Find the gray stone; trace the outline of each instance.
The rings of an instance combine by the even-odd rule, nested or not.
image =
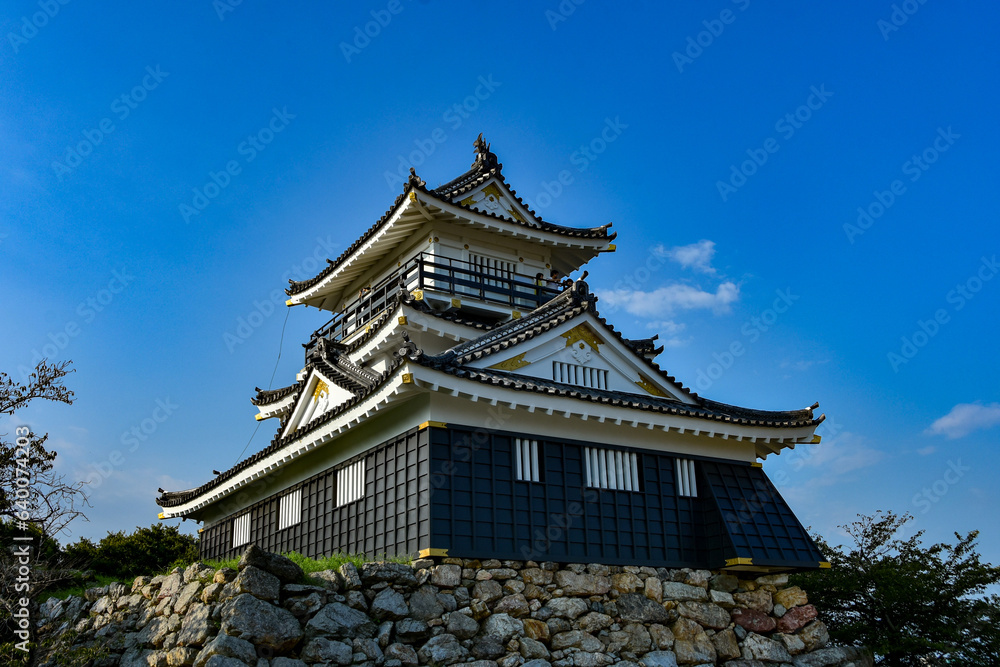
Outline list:
[[[393,625],[393,621],[385,621],[379,625],[376,635],[376,640],[381,648],[384,649],[390,644],[392,635]]]
[[[391,562],[380,562],[363,563],[359,572],[360,579],[367,587],[379,583],[386,583],[408,587],[416,586],[417,581],[411,566],[407,564]]]
[[[596,612],[590,612],[577,621],[577,626],[582,630],[592,633],[598,633],[614,624],[614,619],[610,616]]]
[[[243,639],[224,634],[219,634],[206,644],[204,648],[199,652],[194,661],[194,667],[203,667],[212,656],[218,656],[238,659],[247,664],[254,664],[256,660],[256,650],[252,643]]]
[[[247,667],[247,664],[242,661],[235,658],[218,655],[213,655],[204,663],[204,667]]]
[[[212,608],[202,603],[194,603],[184,618],[177,637],[177,645],[182,646],[202,646],[213,633],[214,628],[211,622]]]
[[[315,637],[306,644],[301,653],[302,659],[308,663],[318,662],[342,665],[350,665],[352,661],[353,649],[351,645],[324,637]]]
[[[561,570],[555,573],[556,585],[563,590],[564,595],[573,596],[605,595],[610,591],[611,587],[610,579],[606,576],[586,574],[578,574],[568,570]]]
[[[506,614],[500,613],[489,616],[482,625],[482,632],[496,637],[502,642],[506,642],[515,634],[519,635],[523,634],[524,627],[521,621]]]
[[[608,667],[615,663],[615,659],[606,653],[596,652],[586,652],[580,651],[573,655],[574,667]]]
[[[421,662],[437,665],[450,665],[461,661],[469,655],[469,651],[462,646],[454,635],[445,633],[434,637],[427,641],[417,653]]]
[[[502,587],[498,582],[490,580],[484,581],[477,581],[473,588],[472,595],[473,598],[485,601],[487,603],[491,603],[503,597],[503,591]]]
[[[831,647],[817,650],[811,653],[795,657],[794,662],[795,667],[828,667],[840,665],[846,660],[851,659],[851,652],[844,648],[840,647]]]
[[[343,604],[339,602],[334,602],[326,605],[310,620],[306,626],[310,636],[325,634],[343,638],[366,637],[373,637],[376,631],[376,627],[366,614]]]
[[[604,650],[604,644],[594,636],[589,633],[578,630],[572,630],[570,631],[557,634],[552,637],[551,646],[553,650],[560,650],[568,648],[577,648],[583,651],[598,652]]]
[[[521,667],[552,667],[552,664],[548,660],[540,659],[536,659],[527,661],[522,664]]]
[[[730,619],[730,613],[724,609],[714,604],[686,601],[679,604],[677,608],[678,613],[682,616],[694,620],[703,626],[715,629],[720,629],[725,628],[729,625]]]
[[[668,581],[663,583],[663,600],[688,601],[705,601],[708,597],[708,593],[706,589],[699,586],[694,586],[679,582]]]
[[[251,545],[243,554],[239,562],[238,568],[241,572],[246,568],[251,566],[259,568],[277,577],[283,583],[296,583],[304,577],[304,572],[299,566],[286,557],[278,554],[267,552],[255,545]]]
[[[288,610],[277,607],[248,594],[242,594],[225,604],[222,613],[222,632],[245,639],[256,645],[282,652],[291,649],[302,637],[303,633],[298,621]]]
[[[219,569],[215,574],[212,582],[225,584],[234,581],[239,572],[231,568],[224,567]]]
[[[276,657],[271,660],[268,667],[306,667],[305,663],[301,660],[285,657]]]
[[[396,636],[399,641],[410,643],[418,642],[426,638],[430,633],[430,629],[427,623],[419,619],[407,618],[396,622],[395,626]]]
[[[202,584],[198,581],[192,581],[184,586],[178,596],[173,608],[174,612],[180,614],[184,614],[187,610],[192,601],[196,600]]]
[[[437,594],[431,589],[425,587],[418,590],[411,594],[409,601],[410,613],[410,617],[420,620],[427,621],[441,617],[445,609],[437,598]]]
[[[769,614],[773,608],[773,603],[771,595],[768,591],[761,589],[734,594],[734,600],[737,605]]]
[[[120,667],[148,667],[148,663],[147,658],[155,653],[151,650],[145,650],[137,648],[131,648],[123,654],[119,663]]]
[[[430,581],[433,585],[445,588],[453,588],[457,587],[461,584],[462,572],[461,566],[452,564],[444,564],[431,568],[431,577]]]
[[[526,637],[522,637],[518,640],[520,653],[526,660],[539,659],[547,659],[550,655],[549,650],[539,641]]]
[[[678,667],[676,656],[672,651],[652,651],[644,655],[641,660],[645,667]]]
[[[387,662],[390,660],[397,660],[403,665],[416,665],[419,663],[417,654],[413,647],[400,643],[395,643],[388,646],[384,653]]]
[[[824,647],[829,641],[829,634],[826,626],[822,621],[814,620],[799,631],[798,636],[803,642],[807,651],[812,651]]]
[[[160,616],[153,619],[138,634],[136,638],[137,645],[145,647],[148,646],[158,647],[162,646],[164,639],[170,631],[168,618]]]
[[[717,574],[709,580],[709,589],[730,593],[736,591],[739,585],[739,580],[736,576],[728,574]]]
[[[184,571],[182,577],[184,582],[190,583],[196,581],[203,583],[211,583],[216,572],[215,568],[200,562],[196,562],[187,567]]]
[[[679,664],[698,664],[705,663],[714,664],[716,661],[716,653],[713,645],[705,633],[702,632],[692,640],[685,640],[677,639],[674,643],[674,652]]]
[[[492,660],[504,655],[505,651],[504,643],[499,638],[492,635],[487,634],[480,636],[475,640],[471,649],[472,656],[482,660]]]
[[[310,579],[321,584],[326,588],[334,592],[339,592],[344,586],[344,582],[343,578],[337,570],[323,570],[322,571],[314,572],[309,575]]]
[[[380,663],[384,660],[384,655],[381,649],[375,640],[370,638],[355,638],[353,641],[353,649],[355,656],[359,653],[363,655],[370,660]]]
[[[583,600],[576,598],[554,598],[549,601],[538,611],[536,616],[539,620],[546,621],[553,617],[564,618],[571,620],[575,619],[585,613],[589,608],[588,604]]]
[[[325,602],[326,595],[314,592],[304,596],[291,597],[284,602],[283,606],[291,612],[295,616],[300,618],[312,615],[322,607]]]
[[[727,628],[711,636],[710,639],[716,651],[718,660],[731,660],[741,657],[741,652],[735,632],[731,629]]]
[[[339,569],[339,573],[345,590],[356,590],[361,588],[362,582],[357,569],[353,563],[345,562]]]
[[[389,620],[400,620],[408,615],[409,610],[403,595],[391,588],[386,588],[379,592],[372,601],[370,608],[370,614],[376,619],[380,621]]]
[[[743,641],[742,656],[744,659],[755,660],[760,660],[766,662],[791,662],[792,658],[782,643],[755,633],[750,632]]]
[[[531,612],[527,601],[521,593],[505,596],[494,606],[493,613],[506,613],[515,617],[521,617],[526,616]]]
[[[193,663],[199,651],[195,648],[181,647],[177,647],[170,650],[166,653],[166,661],[167,667],[190,667]]]
[[[272,601],[277,601],[280,595],[281,583],[278,577],[256,566],[249,565],[241,569],[233,584],[237,594],[247,593],[263,600]]]
[[[623,595],[617,599],[617,605],[619,614],[623,620],[647,623],[664,623],[669,621],[669,615],[663,606],[649,599],[643,594],[634,593]]]
[[[480,624],[468,615],[458,612],[452,612],[449,616],[446,630],[460,639],[470,639],[478,633]]]

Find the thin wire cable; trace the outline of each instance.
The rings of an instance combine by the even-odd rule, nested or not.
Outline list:
[[[276,361],[268,387],[268,391],[272,388],[274,379],[282,353],[283,341],[285,330],[291,309],[289,307],[286,311],[286,317],[283,324],[279,344],[279,349]],[[261,425],[262,421],[257,421],[256,426],[250,438],[237,458],[234,465],[238,464],[246,450],[248,449]]]

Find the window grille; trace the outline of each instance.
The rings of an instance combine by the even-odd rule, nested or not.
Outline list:
[[[676,472],[676,484],[678,491],[678,495],[685,497],[697,497],[697,489],[695,465],[694,461],[686,459],[677,459],[675,468]]]
[[[517,438],[515,441],[515,461],[516,479],[520,481],[540,482],[540,475],[538,457],[538,442],[535,440],[530,440]]]
[[[553,380],[582,387],[608,389],[608,370],[593,368],[553,360]]]
[[[357,501],[364,497],[365,493],[365,461],[361,460],[357,462],[339,470],[337,474],[337,507],[342,506]]]
[[[586,484],[591,487],[629,491],[640,491],[637,453],[585,447],[584,451],[586,466]]]
[[[279,530],[281,530],[297,524],[301,521],[302,495],[301,489],[298,489],[281,497],[279,501]]]
[[[246,513],[234,519],[233,528],[233,538],[232,536],[233,547],[240,547],[250,542],[250,514]]]
[[[515,267],[514,263],[496,259],[480,255],[473,253],[469,253],[469,260],[473,270],[488,276],[492,276],[495,278],[483,278],[483,284],[488,287],[509,287],[509,281],[514,278]]]

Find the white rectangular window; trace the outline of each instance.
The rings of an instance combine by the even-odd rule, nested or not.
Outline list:
[[[509,287],[507,282],[513,278],[516,266],[515,263],[496,259],[480,255],[473,253],[469,253],[469,259],[472,270],[485,275],[495,277],[496,279],[486,277],[482,282],[488,287]]]
[[[365,493],[365,461],[361,460],[357,462],[339,470],[337,474],[337,507],[342,506],[357,501],[364,497]]]
[[[688,497],[697,497],[697,487],[694,461],[685,459],[677,459],[675,464],[676,478],[676,485],[679,496]]]
[[[302,491],[301,488],[284,495],[279,500],[279,530],[298,524],[301,520]]]
[[[586,474],[586,482],[589,487],[630,491],[640,491],[639,484],[637,453],[585,447],[584,451]]]
[[[608,389],[608,371],[603,369],[591,368],[579,365],[556,361],[553,361],[553,380],[559,382],[575,385],[581,387]]]
[[[235,548],[249,543],[250,539],[250,514],[246,513],[234,519],[233,527],[232,546]]]
[[[538,444],[536,440],[530,440],[517,438],[515,441],[515,463],[516,479],[520,481],[540,482],[540,476],[538,458]]]

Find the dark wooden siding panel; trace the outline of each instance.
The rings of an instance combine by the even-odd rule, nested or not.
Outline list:
[[[786,505],[781,501],[769,503],[736,537],[720,515],[719,502],[723,500],[729,508],[741,498],[750,498],[766,486],[769,499],[777,495],[761,471],[745,464],[695,457],[698,497],[680,497],[676,483],[677,456],[638,449],[457,427],[431,429],[430,462],[434,489],[431,500],[430,547],[447,549],[450,556],[478,558],[490,557],[526,560],[714,568],[737,555],[785,559],[790,566],[806,566],[816,552]],[[634,452],[638,456],[640,492],[587,488],[583,449],[588,446]],[[516,481],[513,449],[516,437],[538,439],[541,482]],[[746,553],[732,553],[735,541]]]
[[[247,512],[251,515],[251,542],[267,550],[281,553],[295,551],[311,557],[328,555],[334,552],[363,553],[372,556],[414,554],[429,545],[429,496],[426,492],[428,477],[428,435],[425,429],[408,433],[371,449],[358,456],[266,498],[205,528],[201,535],[201,557],[207,559],[223,559],[240,555],[246,546],[232,547],[233,520]],[[365,467],[365,493],[364,498],[336,508],[337,471],[363,460]],[[278,518],[280,497],[297,489],[302,491],[302,515],[298,524],[279,530]]]

